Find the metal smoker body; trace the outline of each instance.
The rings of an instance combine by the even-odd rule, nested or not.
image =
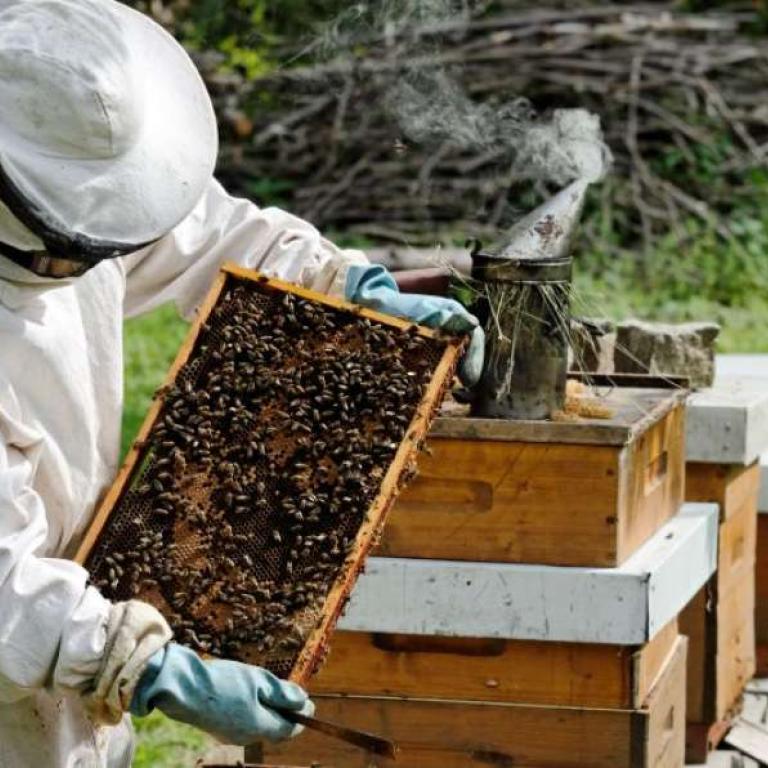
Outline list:
[[[570,328],[570,289],[572,274],[571,240],[583,208],[588,182],[576,181],[526,217],[511,229],[501,246],[487,253],[477,249],[473,254],[473,278],[485,285],[484,297],[479,311],[487,332],[486,362],[482,378],[473,402],[472,414],[477,417],[537,420],[550,418],[554,412],[564,407],[567,372]]]

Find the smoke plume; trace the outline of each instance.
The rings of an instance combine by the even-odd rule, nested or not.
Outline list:
[[[577,179],[590,183],[603,179],[611,164],[611,154],[604,141],[599,118],[583,109],[561,109],[539,116],[529,99],[516,94],[502,102],[476,101],[467,91],[461,62],[451,57],[450,45],[489,4],[474,0],[382,0],[354,3],[323,28],[304,53],[338,64],[349,61],[350,72],[355,70],[355,60],[375,54],[375,61],[388,65],[376,71],[377,82],[381,81],[381,103],[401,134],[402,144],[432,158],[456,155],[481,157],[484,168],[495,167],[496,182],[489,186],[488,195],[475,219],[495,227],[508,227],[522,212],[511,194],[504,193],[514,185],[534,183],[544,195]],[[426,169],[413,184],[414,195],[423,202],[430,193],[431,161],[425,163]]]

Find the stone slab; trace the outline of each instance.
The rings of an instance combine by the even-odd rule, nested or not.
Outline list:
[[[693,393],[688,399],[687,430],[687,461],[749,466],[768,450],[768,379],[743,376],[732,377],[722,376],[716,382],[713,388]]]

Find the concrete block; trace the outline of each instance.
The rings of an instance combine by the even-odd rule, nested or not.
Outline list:
[[[768,450],[768,380],[760,378],[739,376],[734,378],[724,376],[718,379],[714,387],[694,393],[689,397],[687,420],[687,461],[694,462],[733,464],[747,466],[758,460],[762,454]]]
[[[644,645],[683,609],[716,570],[719,507],[711,504],[686,504],[681,512],[619,568],[586,568],[385,558],[371,558],[355,589],[339,629],[383,633],[631,645]]]

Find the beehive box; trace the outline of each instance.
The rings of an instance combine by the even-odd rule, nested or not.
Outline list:
[[[311,694],[329,695],[412,698],[589,708],[638,709],[642,707],[679,637],[677,621],[673,620],[652,639],[641,646],[406,635],[338,631],[334,636],[333,650],[326,664],[311,684]]]
[[[683,499],[685,456],[685,391],[661,387],[657,382],[641,388],[635,378],[628,385],[609,389],[601,404],[615,413],[610,420],[585,419],[578,423],[504,421],[470,418],[466,408],[445,406],[430,435],[428,453],[419,459],[419,476],[397,502],[378,554],[384,556],[570,566],[613,567],[620,565],[680,509]]]
[[[747,466],[693,463],[688,465],[686,496],[691,501],[717,502],[720,507],[717,572],[681,615],[681,631],[690,638],[688,665],[688,759],[692,762],[703,762],[708,751],[716,745],[727,730],[729,718],[738,711],[744,687],[756,671],[755,624],[755,576],[757,529],[757,504],[760,475],[758,464]]]
[[[633,710],[521,705],[508,703],[480,703],[457,700],[441,701],[421,697],[406,699],[359,696],[351,697],[317,696],[318,716],[391,737],[401,748],[397,763],[307,733],[293,742],[263,747],[269,761],[310,762],[321,768],[372,768],[396,765],[405,768],[469,768],[473,766],[521,766],[541,768],[682,768],[684,757],[685,715],[685,638],[678,638],[642,707]]]
[[[105,596],[121,601],[135,596],[156,606],[167,618],[179,640],[200,652],[258,664],[304,684],[324,654],[326,640],[398,490],[408,478],[417,451],[460,357],[464,342],[233,267],[227,267],[217,280],[115,483],[99,511],[78,555]]]

